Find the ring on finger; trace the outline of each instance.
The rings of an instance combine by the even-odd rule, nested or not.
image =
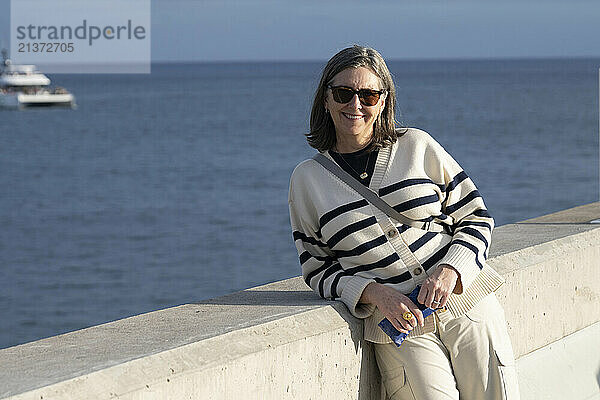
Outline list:
[[[436,306],[441,304],[441,301],[434,301],[433,300],[432,305],[435,305]]]
[[[414,315],[410,312],[408,311],[403,313],[402,318],[407,321],[412,321],[414,317]]]

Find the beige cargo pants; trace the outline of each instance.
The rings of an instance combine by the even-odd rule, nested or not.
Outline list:
[[[388,399],[403,400],[519,400],[518,386],[512,347],[507,332],[504,311],[493,293],[482,300],[464,316],[452,319],[448,312],[440,311],[436,312],[437,331],[405,340],[399,348],[392,343],[386,344],[374,344],[376,357]]]

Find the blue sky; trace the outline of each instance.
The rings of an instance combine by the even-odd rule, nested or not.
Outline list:
[[[530,0],[518,1],[464,0],[442,1],[365,0],[298,1],[282,0],[152,0],[152,61],[233,61],[256,60],[324,60],[342,48],[355,43],[372,46],[388,59],[558,57],[600,56],[600,0]],[[0,39],[5,43],[9,41],[9,0],[0,0]]]

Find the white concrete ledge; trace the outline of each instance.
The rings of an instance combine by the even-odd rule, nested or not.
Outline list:
[[[600,321],[587,327],[520,358],[517,363],[522,399],[548,400],[563,399],[577,399],[596,400],[600,399],[600,344]]]
[[[351,317],[341,303],[323,301],[310,291],[300,278],[294,278],[195,304],[189,304],[141,315],[6,349],[0,350],[0,399],[226,399],[230,398],[291,399],[376,399],[381,397],[379,378],[370,347],[361,343],[361,322]],[[600,319],[600,225],[587,223],[600,217],[600,202],[497,228],[494,232],[489,261],[508,281],[498,294],[506,311],[511,336],[517,356],[523,399],[559,398],[546,396],[548,388],[538,383],[542,367],[550,365],[544,361],[552,352],[567,353],[599,332],[596,324]],[[586,352],[587,361],[574,363],[569,371],[563,371],[563,379],[584,379],[580,397],[570,395],[574,399],[589,398],[600,393],[596,384],[599,369],[588,371],[591,365],[600,365],[600,353]]]

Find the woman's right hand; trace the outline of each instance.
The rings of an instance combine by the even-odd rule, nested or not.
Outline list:
[[[372,282],[365,288],[361,297],[360,302],[374,304],[399,332],[407,334],[418,325],[424,326],[424,319],[422,313],[416,305],[406,296],[392,288],[376,282]],[[416,317],[408,321],[403,318],[404,312],[410,312]]]

